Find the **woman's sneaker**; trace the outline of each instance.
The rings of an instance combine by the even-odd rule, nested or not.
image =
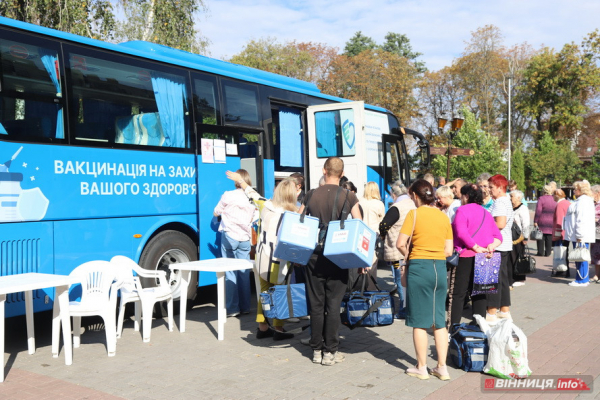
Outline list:
[[[407,375],[423,380],[427,380],[430,378],[426,366],[419,368],[418,369],[415,365],[415,367],[411,367],[409,368],[405,371]]]
[[[343,362],[346,356],[342,355],[339,351],[334,353],[328,352],[323,352],[323,356],[321,364],[324,365],[329,366],[334,365],[334,364]]]
[[[320,364],[322,363],[323,358],[322,351],[320,350],[314,350],[313,353],[313,360],[312,358],[313,363]]]

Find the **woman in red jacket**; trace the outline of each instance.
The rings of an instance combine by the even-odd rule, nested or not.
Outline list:
[[[563,221],[569,207],[571,203],[566,198],[564,191],[558,188],[555,192],[553,197],[557,204],[553,218],[553,229],[552,235],[553,247],[561,247],[565,249],[555,249],[554,259],[558,258],[559,254],[564,251],[565,255],[564,264],[566,265],[567,269],[565,273],[565,277],[570,277],[570,273],[568,267],[568,248],[569,242],[564,240]],[[559,271],[552,270],[552,276],[556,276]]]

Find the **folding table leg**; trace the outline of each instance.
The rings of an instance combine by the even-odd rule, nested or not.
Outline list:
[[[60,315],[60,306],[58,296],[58,287],[55,292],[54,304],[53,305],[52,328],[52,354],[55,359],[59,356],[60,338],[59,340],[60,334],[61,324]]]
[[[26,319],[27,328],[28,346],[28,354],[35,354],[35,334],[34,330],[33,309],[33,304],[32,291],[24,291],[25,297]]]
[[[5,304],[6,294],[0,294],[0,355],[2,355],[2,368],[0,376],[0,383],[4,382],[5,374],[4,347],[5,349]]]
[[[60,286],[56,287],[55,302],[55,307],[57,300],[59,304],[60,318],[62,323],[63,339],[63,343],[65,355],[65,365],[72,365],[73,353],[73,343],[71,337],[71,325],[69,309],[68,285],[66,286]]]
[[[218,340],[224,340],[224,326],[226,322],[227,317],[226,316],[225,291],[225,272],[217,272],[217,281],[218,299],[217,303],[218,313]]]
[[[181,333],[185,332],[185,325],[187,306],[187,295],[190,279],[191,281],[191,271],[187,270],[180,270],[181,275],[180,298],[180,326],[179,328]]]

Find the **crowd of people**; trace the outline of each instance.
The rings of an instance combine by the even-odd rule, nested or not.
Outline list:
[[[404,319],[407,326],[412,327],[417,365],[407,369],[406,374],[426,380],[430,374],[444,380],[451,379],[445,363],[448,350],[448,328],[462,320],[465,303],[471,301],[473,314],[479,314],[492,324],[503,318],[511,318],[511,289],[524,285],[526,276],[514,273],[514,266],[527,250],[528,238],[536,234],[538,256],[547,257],[554,252],[566,258],[569,246],[590,249],[591,262],[579,261],[575,263],[576,277],[569,285],[577,287],[587,286],[591,280],[600,283],[600,185],[592,186],[585,180],[573,184],[575,200],[567,200],[565,192],[552,183],[544,186],[544,195],[538,199],[533,223],[522,191],[502,175],[483,173],[472,183],[460,178],[447,182],[441,176],[437,188],[433,175],[427,174],[407,188],[400,180],[389,187],[392,200],[386,213],[377,182],[367,182],[363,197],[358,198],[356,186],[345,178],[343,160],[333,156],[325,162],[319,187],[306,194],[302,174],[295,174],[277,184],[272,200],[267,200],[254,190],[246,171],[227,172],[227,177],[235,182],[235,190],[224,194],[213,214],[221,217],[221,245],[223,257],[249,258],[252,221],[261,220],[255,261],[262,292],[274,284],[282,284],[292,271],[297,282],[305,283],[310,312],[310,339],[305,342],[313,349],[312,362],[330,366],[345,360],[338,350],[341,319],[338,311],[345,292],[356,287],[356,281],[370,275],[376,280],[378,263],[386,261],[399,292],[394,318]],[[308,213],[326,224],[345,215],[361,220],[380,236],[383,243],[383,259],[374,258],[370,268],[342,269],[316,251],[304,268],[273,257],[277,223],[285,210]],[[499,254],[498,288],[495,293],[472,295],[476,254],[482,253],[490,257],[495,253]],[[227,276],[227,311],[230,316],[249,312],[250,280],[240,271]],[[256,338],[290,339],[294,335],[283,330],[284,321],[273,320],[271,328],[258,305]],[[433,329],[438,365],[429,372],[426,361],[428,344],[427,329]],[[447,256],[458,255],[457,266],[447,262]],[[590,279],[590,264],[595,267],[595,275]],[[570,277],[567,262],[565,276]]]

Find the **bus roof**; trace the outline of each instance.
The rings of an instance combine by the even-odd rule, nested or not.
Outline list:
[[[134,41],[117,44],[110,43],[65,32],[3,17],[0,17],[0,25],[7,26],[48,36],[122,53],[176,65],[192,69],[216,74],[236,79],[278,88],[337,102],[349,102],[349,100],[321,93],[317,86],[312,83],[268,72],[245,66],[235,64],[149,42],[139,41]],[[382,112],[389,112],[384,108],[365,104],[366,108]]]

